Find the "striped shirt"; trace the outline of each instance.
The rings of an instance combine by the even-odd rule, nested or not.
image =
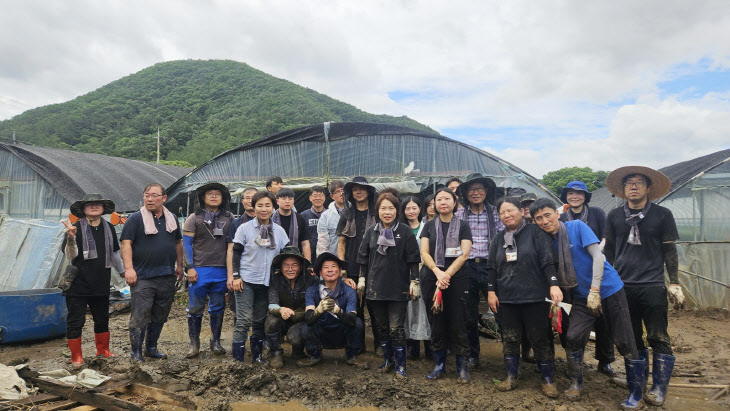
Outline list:
[[[485,206],[479,214],[475,214],[469,206],[459,209],[455,214],[456,218],[466,221],[470,227],[472,235],[472,247],[469,255],[469,259],[480,258],[488,259],[490,239],[488,219],[490,217],[486,203]],[[493,219],[496,232],[491,235],[495,236],[499,232],[504,230],[504,226],[500,219],[498,214],[492,205],[488,207],[491,209],[491,217]]]

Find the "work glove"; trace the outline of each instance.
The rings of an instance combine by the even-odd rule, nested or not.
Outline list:
[[[443,300],[442,293],[441,289],[437,288],[434,295],[433,300],[432,313],[435,314],[441,313],[443,310]]]
[[[315,310],[315,314],[319,316],[320,315],[321,315],[326,311],[328,311],[328,306],[329,308],[330,304],[335,302],[329,298],[323,298],[318,305]]]
[[[553,329],[560,334],[562,334],[562,309],[557,304],[553,304],[550,309],[549,317],[551,320],[551,324]]]
[[[600,292],[595,290],[591,290],[587,298],[587,307],[589,312],[592,316],[597,317],[601,315],[602,313],[601,301]]]
[[[328,311],[336,315],[339,315],[341,311],[341,308],[333,301],[335,300],[331,300],[332,302],[331,307]]]
[[[414,301],[418,300],[421,296],[421,292],[419,282],[418,280],[411,280],[410,287],[410,295],[412,300]]]
[[[365,292],[366,284],[366,280],[365,277],[359,277],[358,283],[357,286],[357,292],[361,297]]]
[[[673,303],[673,307],[675,310],[683,308],[684,298],[683,291],[679,285],[670,285],[668,289],[669,296],[669,300]]]

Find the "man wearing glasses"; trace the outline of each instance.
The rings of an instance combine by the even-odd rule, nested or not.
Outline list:
[[[317,246],[318,238],[318,223],[324,211],[324,203],[326,199],[325,188],[317,185],[312,187],[310,191],[309,199],[312,205],[310,209],[303,211],[301,214],[307,223],[309,228],[309,240],[311,253],[314,254]]]
[[[338,238],[336,231],[339,220],[345,206],[344,201],[344,188],[345,182],[341,180],[334,180],[329,185],[329,191],[332,201],[327,209],[320,216],[317,226],[317,241],[315,250],[317,256],[326,251],[337,254]]]
[[[470,349],[469,368],[479,367],[479,357],[480,351],[478,322],[480,315],[479,311],[480,291],[487,299],[488,293],[488,279],[487,260],[490,242],[498,232],[504,230],[504,226],[493,206],[496,194],[496,185],[492,179],[484,177],[479,172],[468,175],[466,181],[459,186],[456,193],[466,207],[459,209],[453,217],[466,221],[470,226],[473,241],[469,257],[464,266],[469,277],[469,288],[467,306],[467,331]]]
[[[646,329],[646,338],[653,351],[653,385],[644,398],[645,402],[658,406],[663,404],[675,360],[668,331],[668,293],[676,308],[681,307],[684,297],[678,279],[678,256],[675,242],[679,237],[674,218],[670,210],[650,201],[664,197],[669,191],[671,183],[663,173],[646,167],[629,166],[617,169],[610,173],[606,181],[606,186],[615,196],[626,200],[625,204],[609,212],[605,231],[606,243],[604,250],[607,260],[618,272],[625,286],[633,332],[640,358],[644,359],[647,364],[644,376],[644,385],[648,378],[648,363],[649,351],[643,340],[643,325]],[[671,284],[666,289],[664,276],[665,267]]]
[[[166,354],[159,352],[157,348],[157,342],[170,311],[176,289],[176,280],[181,281],[183,277],[183,250],[182,237],[176,217],[163,205],[167,198],[165,190],[159,183],[148,184],[144,191],[144,206],[127,218],[120,238],[122,254],[125,267],[125,280],[130,285],[131,295],[131,313],[129,323],[132,361],[144,362],[142,350],[143,341],[145,345],[144,356],[152,358],[166,358]]]

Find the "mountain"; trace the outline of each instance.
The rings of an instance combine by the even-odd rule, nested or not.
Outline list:
[[[0,138],[11,138],[14,130],[19,140],[36,145],[69,149],[149,161],[156,160],[156,139],[158,125],[161,133],[161,159],[173,164],[197,166],[224,151],[254,139],[289,129],[329,121],[363,121],[405,126],[423,130],[432,129],[409,118],[371,114],[312,90],[272,76],[242,63],[228,60],[186,60],[160,63],[120,79],[70,101],[29,110],[10,119],[0,122]]]

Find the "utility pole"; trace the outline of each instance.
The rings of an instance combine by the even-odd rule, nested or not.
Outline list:
[[[17,144],[16,139],[16,134],[14,130],[13,133],[13,143],[14,145]]]
[[[160,162],[160,129],[158,125],[157,142],[157,164],[161,163]]]

